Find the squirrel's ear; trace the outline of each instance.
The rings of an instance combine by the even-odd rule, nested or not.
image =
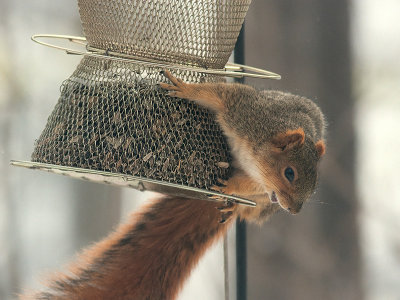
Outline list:
[[[315,145],[317,152],[319,157],[321,157],[325,154],[326,148],[325,144],[323,140],[319,140]]]
[[[272,142],[273,146],[277,148],[280,151],[285,151],[285,150],[293,148],[293,147],[302,145],[304,142],[305,136],[303,128],[299,128],[294,130],[289,130],[285,132],[279,133],[274,137],[272,138]]]

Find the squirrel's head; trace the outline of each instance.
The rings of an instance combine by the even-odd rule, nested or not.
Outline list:
[[[259,162],[260,177],[270,198],[271,202],[278,203],[284,209],[294,215],[299,212],[304,202],[309,199],[315,189],[317,180],[317,166],[318,162],[325,152],[325,145],[323,139],[315,142],[306,136],[302,127],[277,134],[270,140],[261,153],[256,156],[263,157]]]

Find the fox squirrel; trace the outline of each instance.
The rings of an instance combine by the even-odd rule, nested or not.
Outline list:
[[[170,96],[183,98],[194,101],[213,110],[230,144],[232,153],[236,161],[237,172],[227,181],[220,180],[221,185],[212,188],[221,192],[245,197],[256,201],[257,207],[246,207],[168,196],[152,201],[133,215],[133,219],[83,254],[81,261],[71,268],[72,276],[61,275],[51,280],[47,291],[24,297],[24,299],[146,299],[174,299],[192,269],[209,246],[225,233],[236,217],[259,223],[263,221],[280,207],[293,214],[298,213],[304,203],[314,191],[317,178],[317,163],[325,152],[324,133],[325,127],[324,118],[319,108],[311,101],[302,97],[277,91],[266,91],[258,92],[247,85],[214,83],[188,84],[172,76],[170,72],[164,71],[172,84],[160,83],[161,87],[169,91]],[[220,222],[221,214],[225,222]]]
[[[172,84],[160,83],[161,88],[168,90],[170,96],[191,100],[212,110],[216,113],[216,118],[228,140],[237,170],[236,174],[226,181],[220,180],[222,186],[211,187],[220,192],[249,198],[257,203],[257,208],[244,207],[240,206],[236,208],[241,218],[258,222],[262,221],[278,208],[278,203],[281,208],[293,214],[298,213],[306,200],[310,198],[315,189],[317,178],[317,166],[318,162],[325,152],[325,146],[324,137],[325,125],[323,114],[315,103],[306,98],[279,91],[271,91],[267,90],[259,92],[250,86],[239,84],[213,83],[188,84],[175,77],[168,71],[164,71],[164,75],[170,80]]]

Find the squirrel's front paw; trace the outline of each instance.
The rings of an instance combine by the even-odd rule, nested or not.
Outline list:
[[[217,207],[218,210],[222,213],[232,213],[236,208],[237,204],[230,200],[226,200],[223,206]]]
[[[217,208],[221,213],[221,218],[219,222],[222,224],[229,220],[234,214],[235,209],[236,211],[237,204],[229,200],[226,200],[224,205],[217,207]]]
[[[224,203],[220,205],[215,208],[218,209],[220,213],[220,218],[219,223],[223,224],[224,223],[232,217],[237,206],[233,201],[227,199],[217,195],[212,195],[208,198],[216,200]]]
[[[164,89],[169,91],[168,95],[172,97],[184,98],[188,98],[189,85],[185,83],[180,79],[175,77],[167,70],[166,70],[161,73],[164,75],[173,83],[171,84],[163,83],[161,82],[159,83],[160,87]]]
[[[214,185],[210,188],[213,190],[224,194],[230,195],[232,194],[234,190],[231,185],[230,185],[228,180],[224,180],[219,178],[217,180],[220,185]]]

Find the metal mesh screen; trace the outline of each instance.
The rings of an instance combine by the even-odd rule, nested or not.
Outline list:
[[[100,170],[139,176],[202,188],[206,188],[215,183],[217,177],[225,178],[230,169],[226,166],[231,160],[226,142],[212,114],[188,101],[168,97],[156,84],[166,79],[160,74],[160,69],[152,69],[140,67],[131,64],[90,57],[85,57],[71,77],[62,84],[61,97],[49,118],[45,129],[37,141],[32,157],[32,161],[68,166]],[[218,80],[214,77],[202,77],[198,74],[180,73],[180,77],[191,81]]]
[[[207,68],[223,68],[228,60],[233,49],[251,0],[153,0],[149,1],[141,0],[119,0],[115,1],[103,0],[78,0],[84,33],[90,46],[140,57],[187,65],[192,65]]]
[[[71,77],[62,84],[60,98],[35,146],[32,158],[34,162],[104,171],[137,176],[155,180],[205,189],[217,183],[217,178],[227,178],[231,170],[231,158],[226,141],[212,113],[188,101],[169,97],[158,86],[158,82],[167,80],[160,73],[161,69],[107,58],[85,56]],[[187,65],[220,68],[225,65],[233,48],[250,1],[246,0],[226,1],[221,0],[205,1],[169,1],[165,0],[145,1],[110,1],[78,0],[83,25],[89,46],[146,58]],[[173,73],[186,82],[223,81],[221,77],[180,70]]]

